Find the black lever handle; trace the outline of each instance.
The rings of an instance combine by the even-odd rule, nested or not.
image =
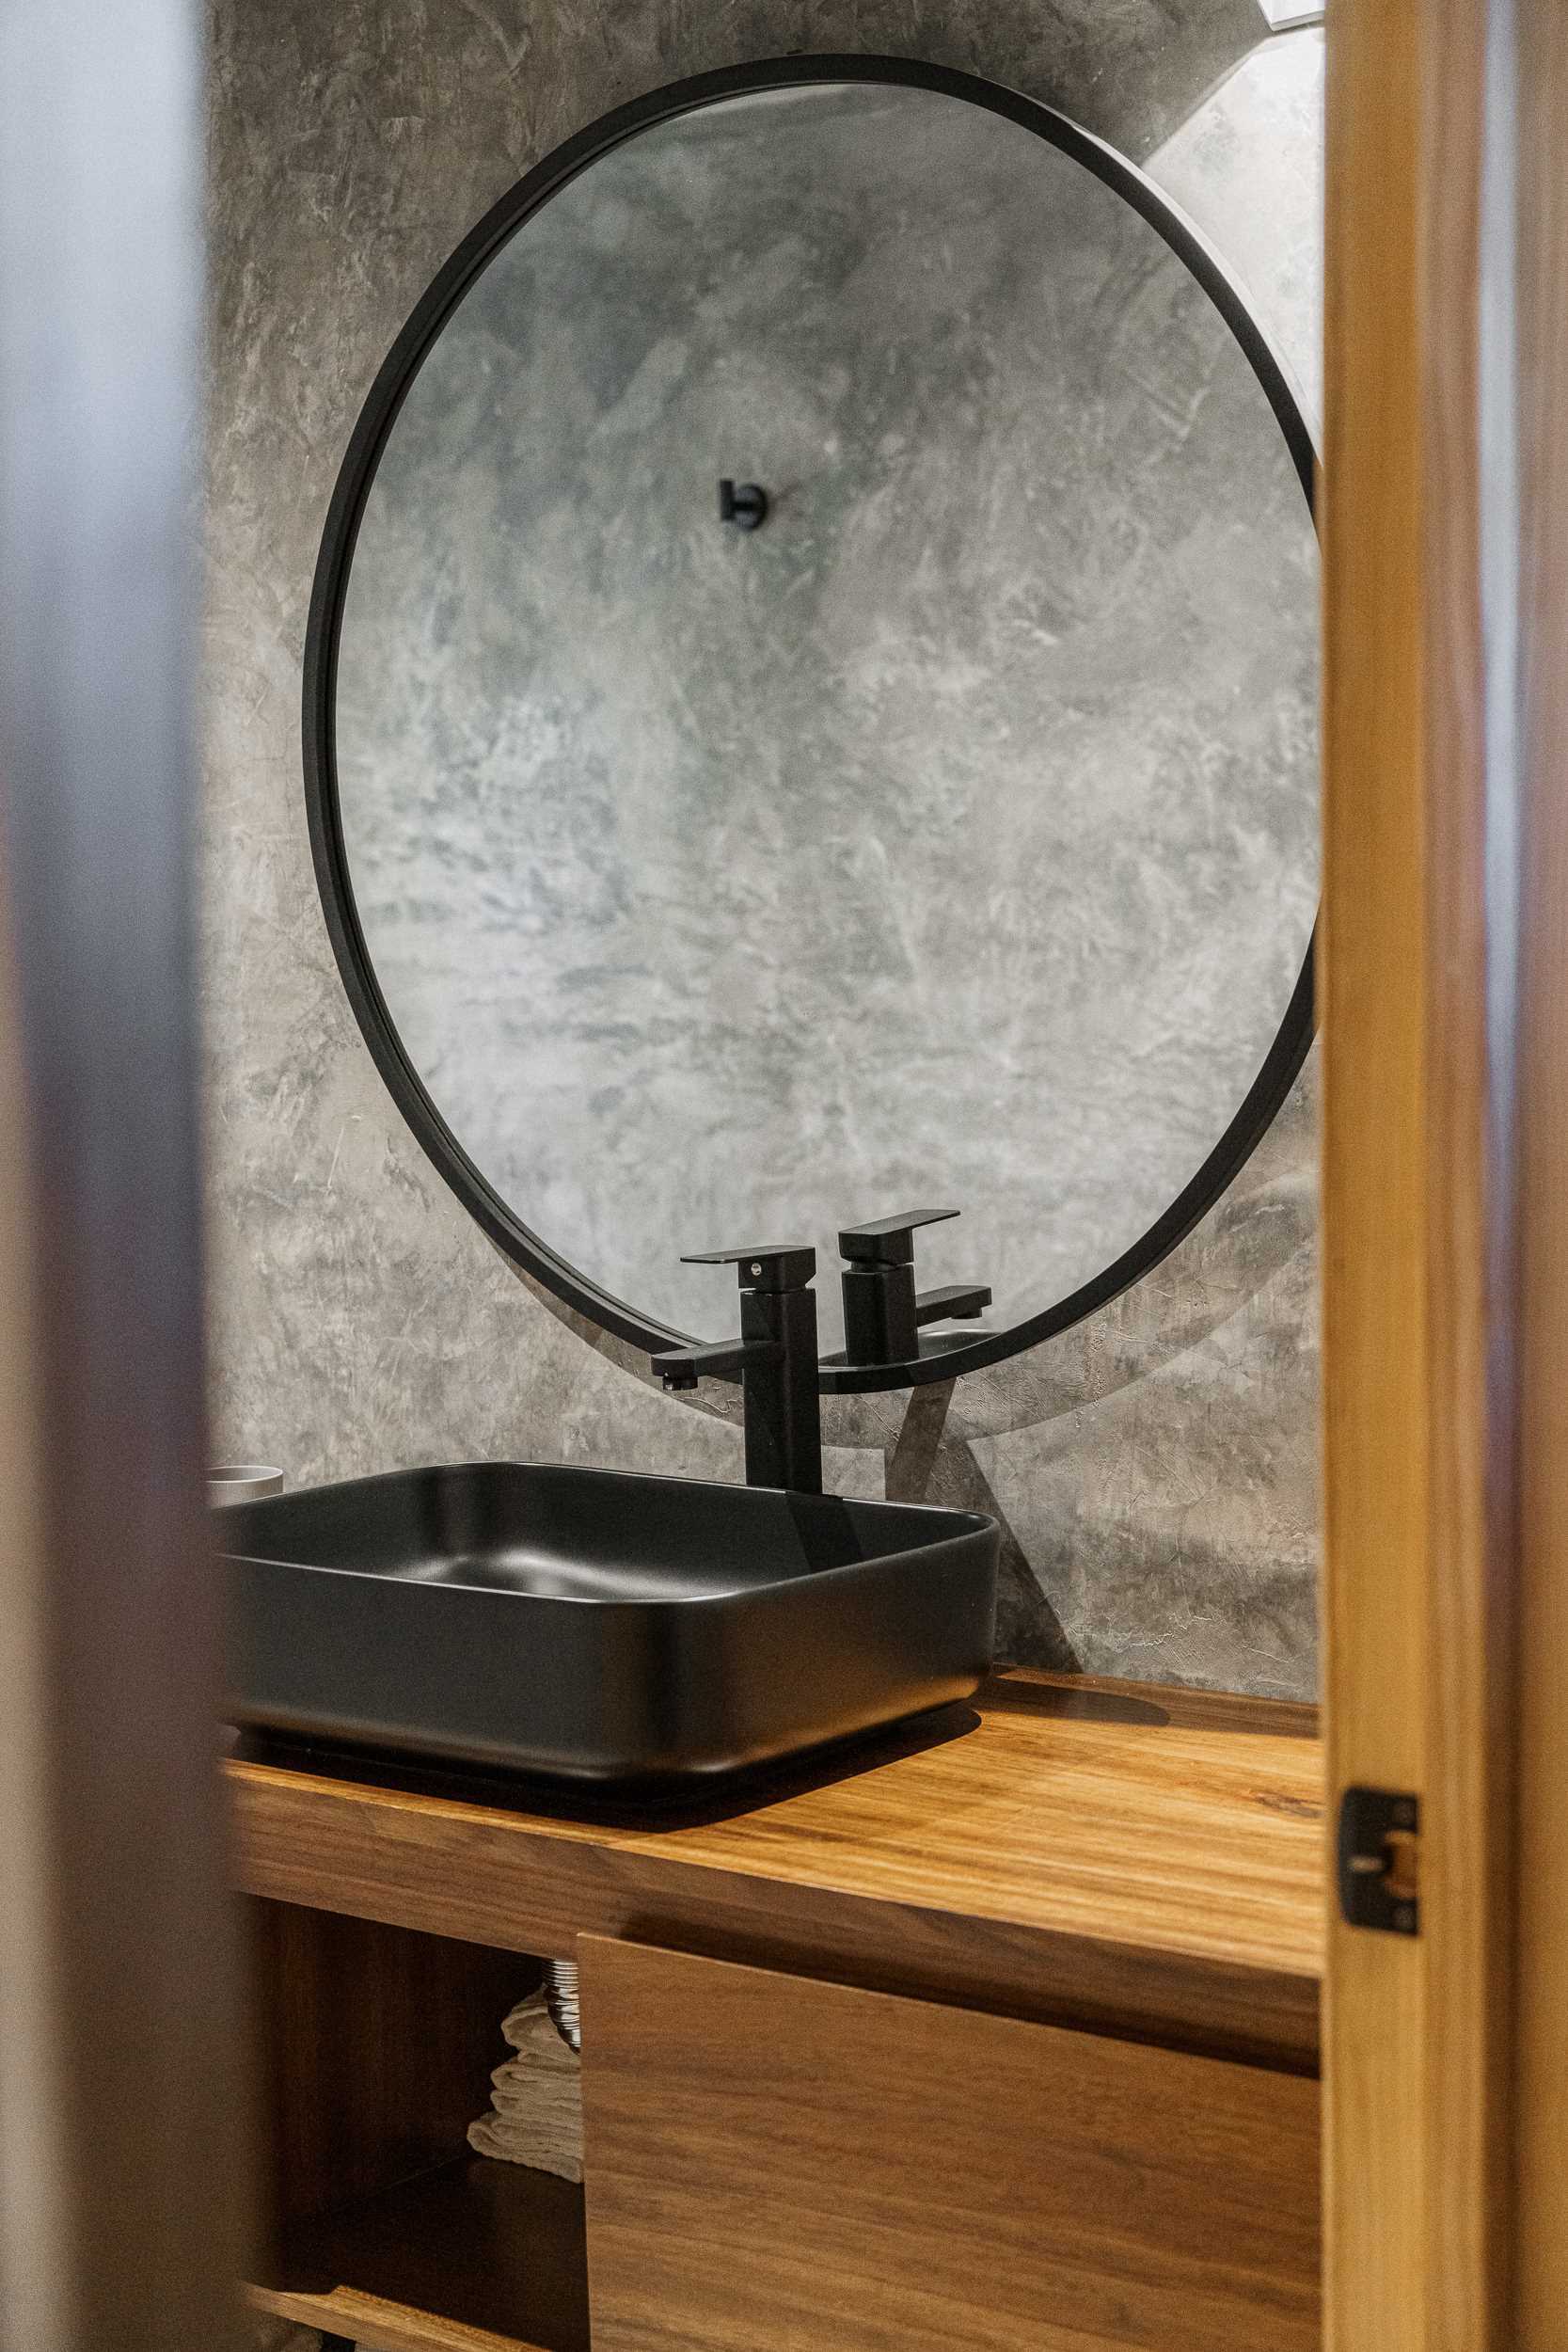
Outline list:
[[[768,494],[760,485],[751,483],[738,484],[727,477],[719,481],[719,516],[721,520],[747,532],[756,531],[766,519],[769,509]]]
[[[913,1233],[921,1227],[953,1218],[958,1211],[945,1209],[911,1212],[874,1220],[839,1232],[839,1248],[847,1262],[842,1273],[847,1360],[851,1364],[892,1364],[913,1360],[919,1354],[920,1326],[942,1319],[973,1317],[991,1303],[991,1291],[983,1285],[952,1285],[917,1295],[913,1283]]]
[[[838,1242],[841,1254],[854,1263],[885,1265],[912,1264],[913,1256],[912,1233],[922,1227],[957,1217],[960,1213],[957,1209],[919,1210],[874,1220],[839,1232]]]
[[[816,1248],[808,1244],[771,1245],[682,1255],[681,1263],[738,1266],[739,1289],[778,1293],[804,1288],[816,1275]]]

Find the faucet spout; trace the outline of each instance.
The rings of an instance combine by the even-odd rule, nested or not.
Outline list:
[[[743,1339],[706,1345],[689,1345],[656,1355],[651,1360],[666,1390],[672,1391],[695,1390],[702,1378],[728,1378],[744,1375],[749,1367],[782,1364],[784,1351],[781,1342]]]

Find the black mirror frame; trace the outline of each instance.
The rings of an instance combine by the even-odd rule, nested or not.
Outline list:
[[[356,912],[341,820],[335,739],[337,665],[342,608],[364,505],[385,444],[418,370],[458,303],[498,251],[551,197],[602,155],[648,128],[726,98],[813,84],[855,82],[926,89],[962,99],[1026,128],[1100,178],[1153,227],[1207,294],[1252,367],[1275,416],[1311,511],[1317,452],[1281,362],[1228,272],[1199,233],[1134,165],[1051,108],[975,75],[899,58],[827,54],[764,60],[681,80],[614,110],[562,144],[526,175],[467,234],[432,281],[381,366],[353,432],[331,500],[312,587],[304,658],[303,738],[306,800],[313,860],[332,949],[363,1037],[394,1102],[436,1168],[498,1248],[566,1304],[624,1342],[649,1354],[686,1343],[693,1336],[648,1318],[594,1284],[522,1222],[467,1155],[436,1109],[403,1043],[380,989]],[[1228,1187],[1273,1122],[1304,1062],[1314,1035],[1314,931],[1279,1030],[1243,1103],[1215,1147],[1163,1214],[1127,1251],[1054,1305],[997,1333],[932,1342],[930,1352],[904,1364],[859,1367],[825,1360],[819,1377],[823,1393],[857,1393],[921,1386],[996,1364],[1070,1328],[1139,1281],[1181,1242]]]

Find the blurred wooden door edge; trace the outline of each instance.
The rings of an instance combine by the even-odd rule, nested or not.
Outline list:
[[[195,980],[191,958],[197,544],[193,421],[199,413],[201,16],[197,0],[0,0],[0,2344],[6,2352],[213,2352],[238,2334],[246,2172],[230,1903],[215,1761],[220,1650],[216,1585],[206,1551]]]
[[[1328,10],[1324,1018],[1325,1702],[1332,1797],[1356,1782],[1418,1792],[1422,1804],[1421,1935],[1415,1941],[1332,1924],[1324,2031],[1326,2303],[1329,2352],[1560,2352],[1568,2340],[1568,2234],[1560,2222],[1568,2113],[1568,1865],[1561,1837],[1568,1742],[1560,1695],[1568,1648],[1562,1569],[1568,1529],[1568,1191],[1561,1181],[1568,1078],[1568,487],[1564,348],[1568,333],[1568,13],[1558,0],[1338,0]]]

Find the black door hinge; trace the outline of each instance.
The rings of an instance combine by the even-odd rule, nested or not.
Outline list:
[[[1416,1794],[1354,1786],[1345,1789],[1338,1817],[1338,1874],[1340,1913],[1346,1923],[1414,1937],[1419,1932],[1419,1802]]]

